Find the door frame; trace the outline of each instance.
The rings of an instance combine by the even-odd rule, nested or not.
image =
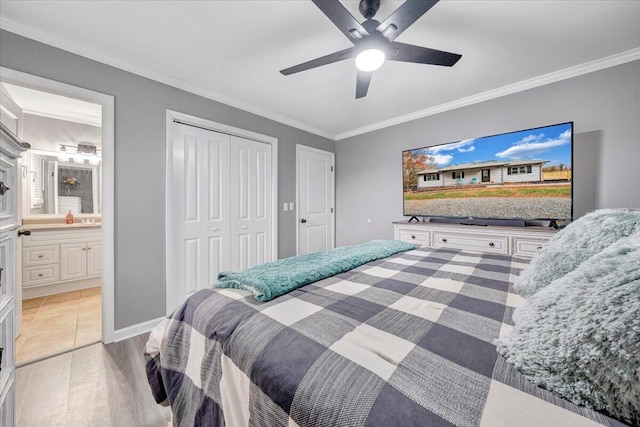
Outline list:
[[[0,66],[0,73],[3,81],[43,91],[73,98],[101,105],[102,109],[101,135],[102,141],[102,188],[101,225],[103,252],[102,257],[103,268],[102,277],[102,343],[114,343],[115,335],[115,323],[114,316],[115,312],[114,289],[115,268],[114,255],[115,240],[114,236],[115,224],[114,198],[115,164],[115,140],[114,125],[115,121],[114,100],[113,96],[48,79]],[[22,283],[16,283],[16,290],[22,287]]]
[[[300,219],[299,188],[299,167],[298,169],[299,161],[300,151],[306,151],[313,152],[324,155],[330,155],[331,159],[332,174],[331,175],[331,183],[332,195],[331,199],[333,212],[331,212],[331,228],[330,232],[331,238],[331,247],[335,249],[335,215],[336,211],[335,202],[336,193],[335,188],[335,178],[336,174],[335,169],[335,153],[307,146],[300,144],[296,144],[296,179],[295,183],[296,193],[295,201],[296,219],[295,227],[296,233],[296,255],[300,255],[299,240],[299,223]]]
[[[166,171],[165,194],[165,243],[170,233],[170,225],[174,223],[176,219],[171,216],[169,200],[174,196],[170,192],[171,183],[173,179],[173,164],[172,159],[174,128],[176,122],[216,132],[269,144],[271,145],[271,173],[272,195],[272,219],[271,223],[272,241],[272,260],[278,260],[278,139],[273,137],[220,123],[206,119],[167,109],[166,114],[166,161],[165,165]],[[166,263],[165,261],[165,311],[167,311],[167,302],[169,295],[169,288],[166,281],[173,276],[173,267],[170,261],[173,257],[173,248],[165,244]]]

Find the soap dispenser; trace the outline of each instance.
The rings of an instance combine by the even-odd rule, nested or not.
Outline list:
[[[74,219],[73,214],[71,210],[69,210],[67,215],[66,216],[66,224],[72,224],[74,223]]]

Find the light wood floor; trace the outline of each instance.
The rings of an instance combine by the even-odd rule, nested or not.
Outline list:
[[[166,427],[171,420],[171,409],[156,405],[147,382],[144,364],[143,353],[148,334],[144,334],[119,343],[107,345],[96,344],[58,356],[18,368],[16,378],[16,425],[21,427],[42,426],[133,426]]]
[[[19,364],[30,360],[34,360],[101,340],[101,287],[96,287],[77,291],[69,292],[33,299],[23,300],[22,329],[20,336],[16,339],[16,362]]]

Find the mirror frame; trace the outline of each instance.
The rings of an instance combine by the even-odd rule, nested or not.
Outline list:
[[[21,189],[22,207],[22,218],[29,221],[34,220],[61,219],[66,218],[66,214],[62,213],[30,214],[30,198],[28,180],[30,174],[27,160],[27,156],[31,153],[50,156],[57,157],[58,152],[38,149],[30,149],[22,153],[21,177],[22,181]],[[100,209],[100,213],[84,213],[74,214],[74,218],[85,219],[92,219],[96,220],[101,219],[102,215],[103,201],[102,189],[99,187],[100,196],[99,205]],[[103,160],[100,156],[100,166],[94,167],[98,174],[98,178],[101,182],[102,176]],[[74,165],[72,162],[68,164]]]

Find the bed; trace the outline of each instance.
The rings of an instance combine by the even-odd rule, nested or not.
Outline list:
[[[510,256],[421,247],[417,247],[304,286],[267,302],[257,302],[252,293],[241,289],[208,289],[197,292],[151,333],[146,349],[147,375],[156,402],[171,405],[175,425],[186,426],[484,426],[620,426],[625,424],[602,414],[568,402],[526,380],[523,375],[496,352],[494,341],[513,329],[512,312],[523,299],[512,291],[512,283],[529,260]]]

